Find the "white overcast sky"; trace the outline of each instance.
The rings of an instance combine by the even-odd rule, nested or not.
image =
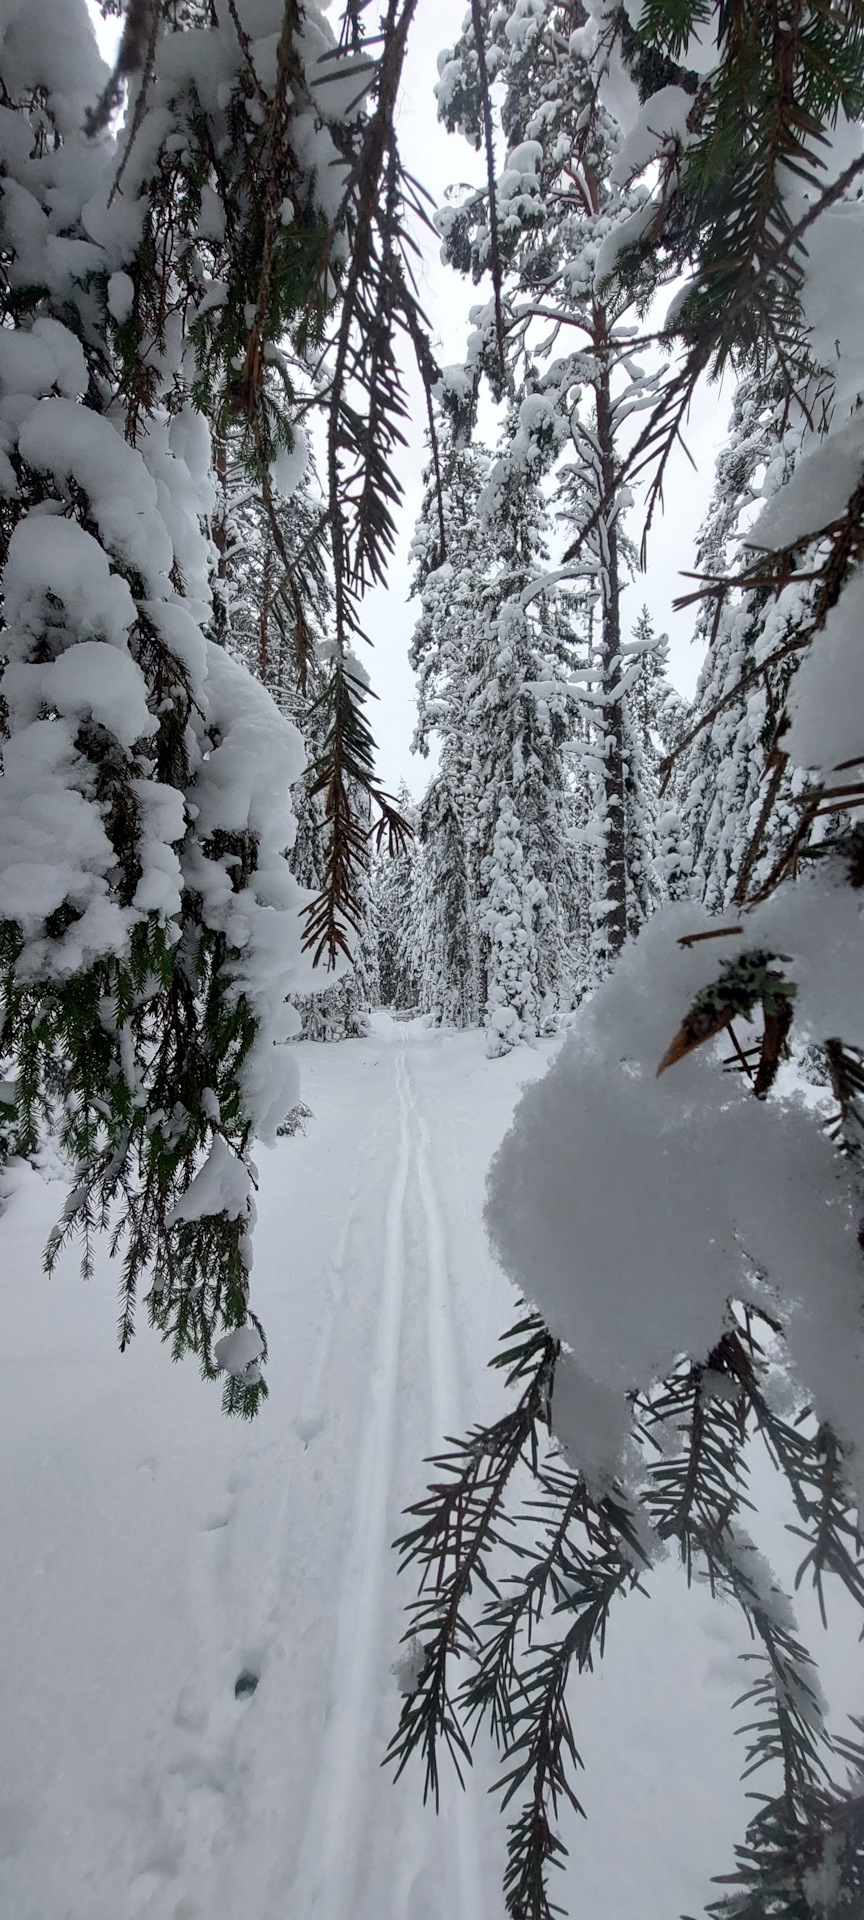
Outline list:
[[[380,777],[391,791],[403,777],[416,800],[429,779],[430,763],[410,753],[414,724],[413,678],[407,656],[418,607],[408,599],[410,577],[408,550],[420,501],[426,415],[421,386],[406,352],[404,369],[411,411],[397,468],[404,494],[398,542],[387,585],[368,594],[364,607],[364,625],[374,650],[364,657],[376,696],[370,716],[378,744]],[[626,589],[623,600],[625,622],[634,620],[643,602],[647,602],[657,628],[670,633],[672,678],[682,693],[691,694],[702,657],[691,645],[692,613],[674,614],[671,600],[690,585],[678,576],[693,564],[694,538],[712,491],[714,459],[722,437],[729,405],[709,389],[697,396],[686,437],[696,468],[677,450],[668,472],[665,512],[652,529],[647,571]],[[440,204],[449,185],[466,181],[479,184],[484,176],[484,162],[459,137],[449,136],[436,121],[434,91],[439,50],[455,41],[465,15],[465,0],[420,0],[408,51],[399,108],[399,141],[404,163]],[[489,293],[471,286],[441,263],[436,239],[423,231],[416,236],[423,252],[418,285],[442,365],[463,358],[470,307]],[[106,58],[112,58],[118,35],[117,21],[96,18],[97,32]],[[638,545],[641,525],[638,507],[629,515],[628,528]]]

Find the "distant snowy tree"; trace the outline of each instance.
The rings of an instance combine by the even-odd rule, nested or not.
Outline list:
[[[474,1025],[482,1019],[483,988],[481,983],[478,921],[479,855],[472,770],[473,749],[468,716],[468,673],[474,634],[482,613],[482,597],[491,562],[489,543],[477,506],[489,471],[490,457],[483,447],[470,441],[457,408],[441,418],[438,439],[438,471],[427,469],[423,499],[411,549],[415,568],[413,588],[420,600],[420,614],[413,634],[410,657],[417,679],[416,750],[426,755],[434,734],[440,768],[420,807],[416,874],[418,998],[423,1010],[458,1025]]]
[[[441,773],[431,783],[418,810],[418,844],[413,901],[416,924],[420,1009],[444,1024],[467,1028],[480,1021],[479,945],[476,906],[471,887],[463,791],[461,807]]]
[[[675,781],[693,854],[694,887],[711,911],[722,911],[767,873],[799,814],[806,777],[788,766],[777,730],[798,658],[794,648],[783,653],[784,644],[807,619],[811,595],[801,586],[788,587],[778,596],[768,583],[743,591],[731,589],[707,600],[700,613],[696,638],[709,641],[688,728],[694,737],[675,765]],[[728,440],[717,459],[715,492],[698,543],[696,570],[721,581],[752,558],[741,548],[756,502],[772,495],[790,478],[801,443],[802,411],[786,372],[772,361],[767,374],[749,373],[736,388]],[[816,398],[819,386],[803,366],[798,370]],[[761,818],[767,798],[770,817]]]
[[[572,1002],[569,887],[571,878],[566,764],[563,751],[570,725],[569,648],[555,630],[542,594],[523,604],[525,590],[533,585],[545,558],[546,518],[542,499],[527,470],[520,474],[504,460],[495,463],[477,506],[491,552],[492,568],[482,593],[466,666],[466,728],[471,750],[470,788],[478,874],[477,908],[485,989],[487,1035],[491,1051],[505,1050],[519,1038],[532,1038]]]
[[[521,1037],[532,1037],[572,1001],[571,907],[572,854],[568,836],[567,776],[563,751],[572,711],[566,673],[568,653],[541,597],[526,610],[519,598],[542,564],[546,529],[545,508],[528,470],[524,476],[462,444],[457,430],[445,430],[441,501],[446,559],[438,559],[435,495],[429,485],[415,541],[422,609],[411,653],[420,678],[418,740],[422,746],[434,729],[440,742],[440,772],[425,818],[419,874],[427,902],[446,892],[454,920],[450,942],[435,941],[435,978],[420,989],[423,1005],[450,1004],[460,1021],[472,1018],[479,1000],[492,1051],[506,1050]],[[448,952],[452,963],[470,962],[467,975],[446,974]]]
[[[417,833],[403,850],[386,859],[378,859],[375,866],[375,919],[378,943],[378,981],[381,1004],[402,1011],[417,1009],[420,995],[420,954],[416,908]],[[416,826],[416,814],[406,785],[402,781],[396,794],[400,811],[412,826]]]
[[[458,44],[442,59],[438,95],[440,117],[479,145],[483,136],[483,80],[474,29],[484,22],[483,61],[500,94],[500,123],[509,148],[491,198],[477,192],[437,216],[453,264],[478,278],[491,259],[497,270],[494,301],[476,312],[467,370],[513,393],[508,440],[498,464],[511,467],[513,489],[555,472],[557,509],[567,544],[565,575],[593,584],[588,634],[593,693],[591,721],[594,975],[601,978],[656,896],[648,844],[640,838],[647,796],[640,786],[638,733],[627,714],[631,681],[621,620],[621,592],[632,553],[620,523],[630,497],[615,484],[621,439],[633,414],[650,404],[654,383],[632,355],[634,289],[620,290],[611,278],[620,250],[641,226],[646,190],[629,185],[630,168],[617,124],[601,98],[585,49],[565,7],[544,3],[525,8],[520,1],[469,17]]]
[[[633,933],[661,900],[690,897],[692,855],[674,792],[661,793],[663,765],[668,754],[674,750],[690,717],[690,710],[672,686],[668,677],[669,643],[667,634],[656,635],[647,607],[643,605],[624,653],[636,674],[624,704],[627,807],[628,873],[632,874],[635,899],[631,917]]]

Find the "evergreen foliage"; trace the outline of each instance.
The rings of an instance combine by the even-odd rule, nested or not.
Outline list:
[[[422,1652],[390,1754],[400,1769],[417,1750],[434,1794],[442,1744],[462,1769],[479,1725],[487,1724],[501,1753],[500,1789],[510,1813],[505,1898],[513,1920],[547,1920],[555,1910],[549,1872],[564,1854],[556,1816],[565,1799],[579,1807],[567,1680],[602,1654],[623,1594],[648,1585],[655,1539],[675,1540],[687,1579],[698,1573],[744,1614],[758,1663],[745,1698],[745,1775],[765,1770],[766,1788],[712,1914],[824,1916],[861,1904],[862,1747],[825,1729],[813,1659],[799,1640],[790,1603],[744,1529],[753,1447],[760,1438],[792,1497],[804,1550],[798,1577],[812,1579],[824,1614],[831,1579],[864,1605],[864,1558],[858,1514],[860,1373],[844,1364],[823,1284],[830,1269],[794,1279],[795,1251],[770,1232],[805,1120],[778,1089],[777,1072],[794,1039],[819,1054],[837,1102],[824,1130],[840,1151],[831,1162],[814,1123],[810,1166],[798,1161],[815,1222],[835,1203],[848,1339],[858,1340],[861,1093],[860,968],[860,720],[851,717],[861,610],[861,364],[841,306],[858,279],[842,255],[853,230],[860,240],[860,139],[843,142],[862,112],[864,14],[859,6],[690,5],[650,0],[638,13],[600,3],[552,35],[553,8],[473,10],[458,47],[441,62],[439,111],[478,145],[485,135],[482,66],[496,77],[509,149],[493,209],[480,191],[440,218],[451,260],[477,276],[495,251],[499,314],[479,310],[470,366],[495,380],[496,334],[521,408],[517,455],[549,474],[568,435],[577,454],[564,567],[600,578],[604,634],[614,627],[615,542],[626,480],[648,476],[648,527],[698,379],[731,364],[738,378],[733,429],[697,562],[709,655],[693,716],[653,698],[651,669],[642,679],[642,748],[658,756],[667,810],[637,809],[670,894],[727,910],[721,926],[693,907],[693,928],[671,908],[642,933],[581,1027],[581,1045],[528,1097],[491,1173],[490,1217],[503,1262],[556,1323],[528,1304],[500,1359],[519,1398],[513,1410],[445,1455],[399,1546],[420,1579],[408,1630]],[[599,1279],[569,1267],[565,1247],[604,1270],[603,1213],[559,1143],[568,1126],[626,1150],[639,1116],[669,1139],[738,1142],[717,1172],[732,1231],[724,1315],[712,1344],[681,1315],[679,1360],[663,1372],[621,1328],[596,1327]],[[621,705],[621,639],[595,656],[607,742],[597,756],[588,722],[572,744],[619,810],[602,835],[613,956],[626,920],[623,864],[626,727],[606,710]],[[667,363],[623,399],[648,411],[642,431],[614,433],[626,356],[619,318],[679,274],[686,275],[659,340]],[[662,1266],[663,1221],[673,1261],[687,1155],[641,1199],[641,1257]],[[720,1038],[749,1093],[730,1105],[705,1068],[665,1110],[652,1088]],[[557,248],[574,204],[590,229],[591,252]],[[650,1058],[657,1003],[681,1006],[676,1032]],[[770,1383],[774,1365],[795,1384],[798,1420],[779,1412]],[[550,358],[580,319],[589,343],[582,361]],[[549,322],[548,371],[538,373],[529,331],[541,314]],[[806,1289],[810,1346],[794,1344],[794,1288]],[[720,939],[730,958],[698,972],[701,943]],[[610,122],[623,99],[630,125],[622,142]],[[764,1272],[749,1245],[751,1236],[774,1248]],[[572,425],[577,379],[593,403]],[[577,117],[556,150],[553,135],[574,104]],[[606,1343],[617,1330],[615,1387]],[[590,842],[593,807],[578,822]]]
[[[628,697],[642,675],[622,629],[621,592],[634,558],[621,521],[629,498],[613,484],[630,415],[653,403],[655,381],[633,357],[632,327],[625,318],[634,290],[606,289],[602,268],[641,213],[645,192],[620,183],[616,166],[620,137],[614,120],[599,98],[595,76],[567,9],[544,4],[527,12],[518,6],[476,11],[455,48],[442,58],[438,95],[440,117],[477,145],[483,120],[476,36],[482,22],[488,66],[501,92],[500,124],[509,149],[492,197],[479,191],[437,215],[453,265],[480,278],[497,233],[501,268],[500,322],[509,414],[494,485],[500,499],[554,483],[557,516],[565,541],[580,536],[576,562],[550,571],[548,549],[533,553],[534,580],[520,584],[520,607],[541,593],[565,606],[562,582],[580,583],[570,599],[581,615],[568,662],[587,683],[579,695],[589,717],[582,743],[583,771],[591,775],[586,828],[593,844],[592,904],[587,912],[589,952],[578,968],[582,988],[600,978],[658,898],[649,821],[655,807],[641,762],[642,728]],[[477,309],[463,386],[487,372],[495,391],[501,382],[488,309]],[[654,281],[647,270],[639,292],[646,299]],[[577,687],[571,673],[569,731]]]
[[[190,1348],[208,1376],[224,1371],[226,1408],[251,1414],[261,1395],[264,1336],[249,1308],[254,1134],[272,1135],[297,1097],[286,994],[298,970],[298,890],[285,857],[295,832],[288,794],[303,765],[299,734],[219,643],[255,660],[261,680],[284,679],[273,658],[291,644],[302,689],[332,569],[335,660],[319,696],[327,715],[312,788],[325,796],[324,900],[307,903],[306,944],[331,962],[358,920],[373,794],[396,840],[404,829],[374,780],[363,690],[345,652],[364,578],[379,575],[392,535],[393,486],[381,479],[403,402],[391,351],[367,353],[370,314],[386,302],[388,324],[408,325],[428,372],[429,358],[399,249],[404,196],[391,122],[409,15],[392,10],[382,44],[367,58],[360,15],[350,17],[341,46],[320,15],[280,4],[253,14],[160,0],[129,11],[115,74],[106,77],[83,0],[41,0],[34,26],[13,6],[3,26],[4,324],[0,374],[7,413],[2,456],[7,741],[2,796],[4,856],[0,889],[5,1057],[16,1081],[15,1150],[32,1151],[39,1126],[54,1126],[73,1164],[72,1192],[47,1259],[71,1233],[82,1234],[86,1272],[94,1229],[107,1227],[122,1258],[121,1343],[131,1338],[137,1290],[176,1356]],[[296,492],[311,408],[328,411],[328,498],[318,513],[302,489],[288,528],[283,504]],[[359,426],[358,395],[366,392],[372,427]],[[115,136],[110,122],[125,93],[127,110]]]
[[[698,1366],[688,1362],[634,1403],[632,1433],[643,1455],[640,1494],[615,1484],[602,1496],[550,1438],[557,1391],[569,1362],[538,1316],[527,1311],[509,1332],[494,1362],[520,1394],[512,1410],[491,1427],[473,1429],[457,1449],[434,1462],[439,1477],[408,1516],[413,1524],[398,1542],[403,1567],[416,1565],[420,1582],[406,1637],[419,1641],[423,1656],[415,1689],[406,1697],[389,1756],[400,1772],[415,1751],[422,1756],[427,1790],[437,1799],[441,1747],[462,1767],[471,1763],[471,1744],[485,1725],[500,1752],[502,1805],[510,1808],[505,1896],[513,1920],[549,1920],[563,1909],[553,1901],[548,1869],[563,1866],[565,1849],[553,1823],[562,1801],[582,1812],[575,1783],[581,1763],[570,1717],[567,1681],[603,1656],[624,1596],[649,1590],[653,1538],[675,1543],[685,1578],[706,1572],[714,1591],[740,1608],[755,1645],[753,1675],[738,1704],[746,1709],[745,1778],[773,1765],[782,1769],[782,1792],[766,1798],[750,1827],[733,1880],[747,1891],[716,1902],[708,1911],[723,1914],[818,1913],[820,1872],[832,1876],[829,1911],[859,1885],[862,1855],[860,1752],[827,1737],[813,1661],[797,1637],[790,1605],[740,1522],[747,1510],[752,1444],[759,1438],[791,1489],[807,1551],[801,1565],[821,1593],[830,1575],[864,1606],[864,1565],[854,1497],[830,1436],[812,1422],[791,1424],[778,1415],[765,1391],[776,1324],[749,1308],[736,1309],[721,1342]],[[832,1750],[857,1762],[858,1776],[847,1790],[832,1781],[827,1763]],[[526,1501],[525,1470],[534,1488]]]
[[[328,633],[333,604],[332,579],[320,528],[322,504],[307,446],[297,431],[291,459],[280,467],[281,492],[272,491],[266,503],[250,484],[241,463],[229,457],[230,439],[217,455],[218,516],[212,529],[218,557],[215,591],[218,636],[267,688],[280,710],[293,720],[304,741],[308,765],[291,790],[297,830],[287,859],[292,873],[311,898],[319,900],[325,887],[328,827],[325,796],[319,784],[320,769],[327,759],[329,718]],[[316,989],[293,997],[304,1038],[335,1040],[364,1034],[369,1010],[378,999],[377,946],[369,841],[372,829],[368,793],[349,772],[347,787],[351,811],[357,825],[354,893],[357,922],[352,942],[342,953],[351,960],[334,982],[323,969]]]
[[[531,592],[544,551],[548,516],[538,488],[519,481],[504,458],[491,463],[482,450],[463,448],[457,433],[444,428],[441,493],[447,558],[439,564],[429,491],[415,541],[422,608],[411,656],[420,674],[418,741],[425,748],[433,731],[440,741],[440,773],[423,808],[417,883],[432,942],[425,951],[433,970],[423,1004],[460,1024],[472,1024],[482,1009],[490,1051],[499,1052],[538,1032],[572,1004],[576,974],[573,942],[575,870],[571,840],[572,795],[565,754],[574,711],[569,678],[573,644],[547,598]]]
[[[8,7],[2,25],[0,427],[4,618],[0,895],[4,1149],[27,1154],[52,1127],[73,1167],[69,1197],[45,1256],[106,1231],[121,1271],[120,1345],[132,1338],[138,1292],[175,1357],[192,1350],[233,1413],[255,1412],[267,1342],[249,1301],[255,1140],[303,1125],[290,1047],[301,945],[331,968],[354,949],[357,988],[461,1024],[482,1015],[493,1054],[534,1035],[598,985],[570,1109],[562,1069],[532,1110],[548,1161],[582,1100],[601,1142],[634,1139],[630,1114],[660,1118],[666,1166],[651,1203],[661,1217],[690,1134],[726,1145],[740,1188],[725,1215],[729,1285],[691,1323],[637,1362],[622,1319],[614,1385],[590,1373],[591,1326],[526,1307],[500,1358],[517,1405],[455,1447],[400,1545],[422,1581],[409,1628],[424,1656],[390,1751],[400,1767],[419,1748],[435,1793],[441,1740],[460,1766],[484,1723],[500,1746],[510,1822],[505,1894],[512,1920],[548,1920],[560,1804],[578,1804],[567,1681],[602,1654],[623,1596],[649,1585],[653,1544],[674,1541],[687,1579],[702,1573],[747,1621],[758,1665],[746,1695],[745,1772],[770,1779],[716,1914],[818,1916],[861,1904],[864,1847],[860,1745],[830,1737],[791,1608],[743,1526],[757,1441],[787,1484],[819,1603],[834,1580],[861,1606],[859,1284],[844,1326],[864,1127],[860,960],[864,452],[856,249],[864,157],[843,147],[864,113],[862,0],[646,0],[643,6],[478,0],[439,70],[440,117],[486,153],[487,183],[437,216],[447,258],[493,293],[475,312],[466,365],[437,376],[411,277],[406,221],[427,215],[398,155],[394,109],[416,0],[389,0],[377,33],[349,0],[335,34],[314,6],[146,0],[129,8],[113,75],[99,61],[84,0]],[[418,535],[420,746],[438,735],[441,767],[419,811],[420,833],[376,780],[366,681],[354,654],[364,587],[382,579],[396,532],[393,463],[408,412],[396,341],[409,339],[427,389],[433,457]],[[662,649],[644,616],[625,640],[620,589],[636,558],[625,531],[629,479],[647,483],[647,535],[697,382],[731,367],[737,381],[733,429],[697,558],[707,663],[691,717],[667,693]],[[782,1249],[810,1317],[800,1352],[784,1272],[763,1271],[734,1207],[758,1242],[801,1160],[802,1115],[777,1090],[793,1039],[813,1052],[836,1101],[803,1180],[835,1290],[821,1320],[814,1279]],[[518,1264],[509,1205],[535,1214],[548,1167],[530,1166],[518,1122],[506,1152],[521,1175],[495,1203],[500,1243]],[[684,279],[658,336],[661,365],[642,366],[637,323],[664,284]],[[484,376],[501,413],[495,454],[468,442]],[[809,1396],[795,1421],[779,1413],[769,1386],[775,1363]],[[317,413],[326,440],[323,501],[301,474]],[[556,1256],[538,1237],[531,1283],[555,1307]],[[598,1467],[585,1438],[586,1405],[616,1426]],[[721,1257],[704,1235],[694,1298]],[[675,1014],[646,1071],[658,1003]],[[662,896],[694,905],[648,922]],[[394,856],[370,877],[373,838]],[[698,971],[702,940],[728,954]]]
[[[708,11],[699,1],[648,0],[636,29],[612,14],[598,28],[610,54],[617,44],[646,98],[655,93],[659,62],[667,63],[665,76],[693,96],[685,127],[675,141],[658,140],[640,158],[634,174],[660,153],[659,179],[623,263],[625,275],[638,271],[646,254],[672,277],[688,267],[693,277],[667,320],[668,343],[682,343],[680,365],[671,365],[646,426],[625,463],[629,476],[652,467],[652,504],[660,498],[664,470],[702,372],[719,373],[725,365],[764,371],[773,360],[794,392],[808,343],[801,305],[809,231],[821,213],[853,186],[864,166],[858,157],[833,180],[824,181],[829,133],[841,115],[854,122],[861,115],[864,23],[860,0],[838,5],[822,0],[814,9],[748,0]],[[706,74],[687,69],[687,54],[707,20],[718,55]],[[791,216],[786,181],[801,182],[809,197],[799,220]]]
[[[418,945],[415,895],[417,843],[415,835],[390,857],[377,860],[375,874],[375,908],[378,942],[378,978],[381,1003],[400,1012],[414,1011],[419,1004],[421,961],[421,951]],[[414,825],[415,813],[404,781],[397,792],[400,814]]]
[[[431,782],[419,810],[419,838],[414,896],[417,950],[420,960],[419,1010],[432,1015],[436,1022],[463,1028],[479,1024],[479,943],[470,882],[466,822],[443,773]]]

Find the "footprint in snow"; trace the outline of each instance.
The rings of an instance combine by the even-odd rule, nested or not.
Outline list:
[[[326,1424],[326,1416],[322,1414],[306,1416],[296,1416],[292,1423],[295,1431],[306,1447],[322,1430]]]
[[[235,1699],[245,1699],[254,1694],[258,1686],[260,1676],[249,1668],[243,1668],[236,1678],[234,1689]]]

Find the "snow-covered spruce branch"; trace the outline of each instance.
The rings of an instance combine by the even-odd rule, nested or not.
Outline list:
[[[766,1920],[780,1912],[795,1920],[807,1920],[814,1911],[854,1912],[864,1895],[864,1744],[858,1736],[864,1731],[861,1721],[852,1717],[857,1737],[834,1739],[834,1755],[847,1769],[844,1783],[816,1779],[801,1789],[793,1805],[785,1794],[766,1800],[751,1824],[744,1842],[736,1848],[737,1865],[734,1872],[717,1876],[718,1883],[731,1889],[707,1908],[719,1920]]]
[[[742,1855],[763,1877],[750,1912],[771,1911],[770,1856],[802,1917],[829,1907],[856,1885],[861,1853],[855,1838],[837,1875],[829,1825],[859,1803],[822,1777],[829,1753],[812,1666],[784,1598],[741,1528],[751,1444],[761,1433],[794,1501],[820,1606],[832,1574],[861,1605],[860,1115],[861,787],[861,358],[851,314],[860,307],[860,159],[845,165],[864,101],[861,8],[675,7],[656,0],[634,31],[625,11],[592,5],[575,30],[550,7],[497,8],[486,17],[488,71],[495,71],[506,154],[499,178],[438,217],[450,260],[477,279],[488,261],[494,197],[511,412],[476,518],[488,526],[506,490],[545,482],[575,453],[567,564],[584,554],[612,640],[622,477],[649,475],[649,520],[702,370],[735,366],[737,431],[709,518],[700,566],[713,595],[712,650],[694,718],[668,742],[698,859],[694,886],[731,926],[697,911],[661,911],[620,956],[543,1083],[528,1091],[490,1174],[489,1226],[503,1266],[560,1346],[550,1418],[572,1481],[557,1518],[580,1508],[575,1483],[617,1488],[643,1520],[642,1555],[657,1531],[739,1606],[761,1651],[745,1763],[780,1772],[780,1792],[751,1826]],[[523,1562],[497,1539],[485,1574],[499,1589],[484,1609],[466,1599],[451,1649],[446,1604],[460,1591],[459,1534],[441,1572],[442,1615],[426,1582],[428,1641],[414,1656],[418,1689],[434,1670],[454,1744],[467,1737],[466,1698],[489,1715],[504,1751],[505,1783],[530,1786],[512,1831],[508,1894],[512,1913],[548,1914],[546,1867],[559,1854],[552,1816],[571,1752],[565,1693],[571,1595],[533,1655],[534,1594],[549,1591],[542,1549],[563,1552],[554,1525]],[[618,320],[682,270],[691,276],[665,327],[684,352],[651,392],[614,341]],[[484,101],[469,28],[440,66],[439,112],[478,145]],[[478,307],[466,367],[446,373],[447,396],[473,407],[481,373],[494,385],[494,315]],[[825,1133],[780,1077],[790,1038],[838,1095]],[[567,309],[590,319],[592,352],[554,358]],[[676,1413],[657,1462],[638,1412],[667,1398]],[[645,430],[615,444],[631,402],[650,404]],[[445,1677],[450,1653],[480,1674],[474,1694]],[[518,818],[507,815],[498,868],[519,858]],[[451,695],[429,672],[431,724]],[[620,683],[620,633],[600,696]],[[761,550],[752,566],[726,551],[741,540]],[[701,943],[722,937],[729,962],[718,967]],[[403,1760],[414,1731],[410,1696],[401,1729]],[[610,382],[634,381],[616,412]],[[755,525],[741,522],[760,494],[767,503]],[[621,902],[612,886],[597,905],[611,913]],[[434,1492],[424,1513],[430,1540],[436,1530]]]
[[[821,256],[837,207],[857,194],[862,162],[858,157],[826,179],[825,130],[841,118],[858,119],[864,94],[864,19],[858,0],[838,9],[821,8],[813,26],[803,12],[746,4],[711,21],[711,59],[700,57],[697,10],[660,2],[645,9],[635,32],[623,14],[616,23],[616,57],[647,97],[624,146],[631,187],[650,164],[661,158],[659,182],[609,257],[604,293],[616,285],[635,294],[647,262],[662,279],[689,276],[666,317],[665,343],[681,345],[680,361],[666,372],[646,425],[616,472],[615,486],[648,475],[648,507],[643,546],[659,503],[672,450],[679,442],[694,393],[703,375],[733,364],[737,372],[762,370],[773,360],[812,427],[817,423],[807,255]],[[784,184],[787,165],[795,172],[795,193]],[[657,76],[664,66],[667,85],[657,92]]]
[[[249,1304],[255,1135],[271,1138],[298,1096],[289,1040],[298,1022],[285,997],[301,982],[301,892],[287,863],[296,828],[289,796],[304,761],[298,731],[236,660],[245,644],[231,629],[232,520],[225,512],[228,469],[241,476],[270,545],[256,665],[266,679],[268,623],[291,631],[301,683],[311,665],[312,630],[325,612],[336,507],[298,515],[302,538],[285,537],[280,504],[300,487],[307,453],[301,420],[313,406],[356,407],[359,392],[394,396],[392,355],[375,368],[352,362],[353,399],[332,378],[327,329],[341,325],[340,290],[352,258],[352,299],[383,298],[374,249],[359,275],[351,241],[386,147],[398,64],[340,48],[321,14],[275,1],[269,11],[157,5],[130,12],[116,75],[107,77],[83,0],[40,0],[37,23],[13,4],[2,28],[4,319],[0,352],[5,630],[2,915],[4,1046],[17,1110],[3,1106],[9,1145],[28,1153],[40,1127],[56,1127],[73,1164],[72,1193],[47,1257],[81,1233],[87,1270],[94,1231],[106,1229],[122,1266],[121,1343],[132,1337],[135,1296],[146,1284],[149,1313],[177,1353],[195,1351],[206,1374],[225,1371],[227,1408],[251,1413],[261,1395],[264,1340]],[[340,658],[335,681],[343,723],[333,733],[329,783],[357,813],[346,867],[344,836],[329,879],[344,881],[325,930],[330,955],[345,940],[339,914],[367,854],[370,754],[341,763],[354,698]],[[353,526],[369,562],[379,566],[387,535],[360,500]],[[355,447],[351,485],[379,454],[381,420]],[[108,122],[126,88],[126,117],[115,137]],[[397,246],[398,209],[391,196],[388,246]]]
[[[514,1410],[491,1428],[471,1433],[458,1453],[441,1457],[449,1476],[406,1516],[419,1522],[396,1542],[403,1567],[418,1561],[421,1571],[419,1595],[412,1608],[409,1638],[417,1647],[418,1671],[388,1753],[400,1773],[412,1753],[419,1749],[425,1764],[425,1794],[439,1798],[438,1744],[442,1738],[455,1761],[470,1760],[470,1752],[450,1690],[449,1663],[477,1645],[477,1637],[465,1614],[466,1604],[476,1583],[494,1590],[487,1562],[501,1542],[502,1515],[511,1477],[525,1454],[535,1465],[539,1457],[539,1428],[547,1426],[558,1348],[537,1316],[529,1315],[511,1328],[500,1364],[506,1366],[508,1385],[525,1382]]]
[[[813,1661],[795,1634],[790,1605],[738,1521],[748,1509],[749,1449],[761,1433],[813,1529],[802,1573],[821,1555],[818,1579],[830,1569],[863,1604],[860,1537],[852,1560],[847,1551],[852,1503],[849,1487],[814,1506],[800,1489],[820,1484],[825,1434],[784,1420],[765,1399],[769,1364],[761,1334],[775,1347],[773,1319],[745,1305],[703,1363],[682,1362],[667,1379],[633,1401],[632,1433],[641,1454],[641,1470],[600,1496],[547,1435],[566,1432],[572,1392],[568,1362],[536,1316],[527,1315],[508,1333],[500,1359],[513,1385],[528,1380],[511,1415],[469,1435],[462,1447],[435,1463],[449,1472],[410,1513],[416,1524],[399,1541],[403,1564],[420,1568],[420,1593],[408,1612],[412,1680],[389,1754],[401,1770],[415,1750],[423,1756],[428,1791],[438,1792],[438,1747],[442,1741],[460,1768],[484,1723],[501,1753],[500,1787],[505,1808],[527,1785],[528,1795],[508,1828],[507,1911],[519,1920],[549,1920],[554,1911],[547,1873],[566,1853],[554,1823],[562,1800],[581,1810],[574,1781],[581,1765],[568,1710],[568,1679],[605,1654],[607,1633],[619,1596],[650,1588],[651,1563],[662,1541],[675,1541],[688,1581],[696,1574],[738,1605],[759,1648],[760,1673],[737,1704],[747,1707],[745,1777],[770,1764],[781,1766],[786,1819],[798,1820],[814,1792],[829,1793],[826,1740]],[[745,1850],[754,1846],[765,1818],[760,1811],[748,1832]]]

